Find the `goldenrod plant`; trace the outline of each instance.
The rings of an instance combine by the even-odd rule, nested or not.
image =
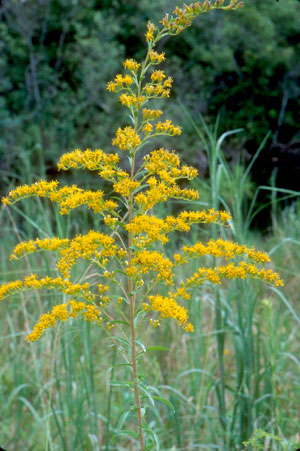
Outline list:
[[[101,190],[87,190],[75,186],[60,186],[57,181],[40,181],[31,185],[23,185],[11,191],[2,201],[8,206],[28,197],[46,198],[59,205],[60,215],[67,215],[77,207],[86,206],[104,220],[101,230],[90,230],[87,234],[66,238],[53,237],[20,242],[11,253],[11,259],[19,259],[33,252],[56,251],[58,255],[57,275],[40,278],[36,274],[0,285],[0,299],[27,290],[51,289],[63,293],[66,300],[41,316],[27,337],[28,342],[38,341],[47,329],[59,323],[80,317],[104,331],[119,351],[131,372],[131,382],[125,381],[123,386],[132,391],[134,400],[131,413],[137,417],[136,430],[126,431],[133,437],[141,450],[158,449],[158,439],[146,421],[148,403],[160,398],[149,394],[139,370],[141,358],[146,350],[143,343],[146,335],[160,325],[160,318],[171,318],[176,320],[185,333],[193,333],[193,318],[189,319],[188,306],[193,300],[193,291],[206,282],[219,286],[225,279],[256,279],[281,287],[283,282],[277,273],[260,265],[271,262],[267,254],[244,245],[218,238],[183,246],[171,256],[165,251],[172,232],[189,232],[193,225],[212,224],[229,227],[232,219],[229,213],[212,209],[197,211],[190,209],[173,216],[160,217],[155,214],[157,205],[173,200],[193,201],[199,198],[198,190],[185,187],[186,180],[197,178],[197,170],[182,163],[175,151],[162,148],[152,150],[142,157],[143,148],[159,136],[176,136],[181,134],[181,128],[168,119],[162,120],[163,111],[150,108],[152,99],[169,97],[173,79],[155,67],[165,61],[165,54],[156,52],[157,43],[164,37],[177,35],[190,26],[197,16],[214,9],[235,10],[243,5],[236,0],[232,0],[227,5],[221,0],[212,3],[205,1],[177,7],[171,15],[166,14],[158,27],[149,21],[146,32],[147,52],[142,64],[130,58],[123,63],[124,71],[106,86],[110,92],[119,93],[119,101],[129,111],[130,125],[117,129],[112,145],[128,156],[129,170],[120,167],[121,158],[118,153],[107,153],[102,150],[77,150],[64,154],[58,162],[58,170],[83,169],[96,172],[103,181],[111,183],[114,194],[107,195]],[[95,282],[78,283],[72,279],[72,269],[80,258],[95,268],[97,275]],[[208,255],[197,270],[178,283],[176,279],[175,270]]]

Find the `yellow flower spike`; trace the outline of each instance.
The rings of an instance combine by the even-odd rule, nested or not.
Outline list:
[[[58,182],[54,181],[48,182],[43,180],[30,185],[26,185],[20,186],[13,190],[9,192],[7,197],[2,198],[2,202],[6,205],[10,205],[21,199],[28,197],[34,196],[45,197],[50,197],[53,193],[57,191]]]
[[[15,259],[21,258],[25,255],[41,250],[52,251],[56,251],[61,249],[67,247],[69,240],[67,239],[61,239],[54,237],[55,238],[38,239],[20,243],[15,247],[13,252],[10,257],[10,260]]]
[[[86,205],[96,213],[100,213],[106,210],[113,210],[117,207],[117,203],[111,200],[107,201],[103,200],[104,193],[100,190],[96,191],[86,190],[79,188],[75,185],[71,186],[66,186],[62,188],[58,189],[58,182],[53,183],[42,181],[29,186],[27,185],[21,186],[10,192],[8,197],[4,199],[5,204],[12,204],[24,198],[33,196],[45,198],[49,198],[51,202],[59,204],[60,210],[60,214],[67,214],[72,210],[82,205]]]
[[[254,250],[253,248],[249,249],[247,246],[238,244],[230,241],[226,241],[222,239],[215,240],[210,240],[206,245],[201,242],[196,243],[192,246],[184,246],[183,248],[184,254],[190,257],[199,257],[205,255],[211,255],[215,257],[222,257],[226,259],[233,258],[237,256],[246,256],[250,259],[257,263],[263,263],[271,261],[267,254],[259,251]]]
[[[27,341],[31,342],[36,341],[41,337],[45,330],[56,325],[59,319],[64,322],[72,318],[76,318],[81,314],[85,321],[97,323],[101,322],[102,319],[99,311],[96,306],[87,304],[83,302],[79,302],[71,299],[68,303],[60,304],[53,307],[52,311],[41,316],[36,324],[33,329],[32,333],[26,337]]]
[[[0,300],[13,293],[17,292],[22,289],[23,285],[21,280],[16,280],[11,282],[10,282],[0,285]]]
[[[61,157],[57,165],[59,170],[63,170],[84,168],[92,171],[97,170],[110,169],[114,169],[119,161],[119,158],[117,154],[108,154],[99,149],[93,151],[89,149],[82,151],[77,149],[71,152],[66,153]]]
[[[194,275],[186,280],[185,286],[189,288],[198,286],[206,281],[206,280],[214,284],[221,284],[221,278],[232,279],[242,279],[251,278],[260,280],[278,286],[285,286],[277,273],[271,270],[267,270],[264,268],[260,269],[253,265],[242,261],[237,266],[233,263],[226,265],[213,268],[198,268],[198,271],[194,273]]]
[[[85,298],[90,301],[93,301],[95,296],[93,294],[89,289],[90,287],[89,283],[78,284],[74,284],[67,280],[60,278],[61,277],[53,278],[47,276],[44,278],[38,279],[38,277],[35,273],[30,276],[25,277],[23,282],[19,280],[5,284],[0,285],[0,300],[7,296],[9,294],[13,294],[17,292],[22,291],[29,289],[52,289],[60,291],[66,294],[77,295]]]

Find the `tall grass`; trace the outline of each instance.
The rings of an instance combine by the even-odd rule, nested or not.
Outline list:
[[[206,152],[210,168],[210,182],[197,181],[202,195],[200,205],[230,210],[234,218],[233,229],[222,230],[226,238],[269,250],[276,268],[285,279],[286,287],[281,291],[258,284],[233,282],[224,288],[216,290],[206,286],[198,291],[190,302],[191,317],[195,326],[195,333],[189,337],[181,333],[175,323],[167,323],[156,329],[157,343],[164,342],[170,351],[154,349],[146,354],[143,382],[148,383],[153,403],[150,420],[157,437],[157,448],[164,450],[190,450],[194,449],[235,450],[243,449],[242,443],[251,440],[246,449],[258,449],[261,442],[266,449],[292,451],[299,440],[300,359],[298,351],[300,320],[297,310],[300,254],[300,226],[299,205],[296,201],[283,211],[277,208],[278,192],[287,197],[300,195],[271,186],[257,187],[251,203],[245,203],[250,184],[249,178],[251,166],[230,168],[222,153],[222,143],[231,132],[218,137],[217,128],[210,130],[200,118],[198,123],[191,122]],[[47,332],[39,345],[27,345],[24,338],[38,316],[63,300],[58,295],[34,294],[13,297],[0,304],[1,341],[0,394],[0,446],[8,450],[112,450],[135,449],[136,444],[129,434],[121,437],[118,432],[129,418],[121,415],[131,403],[126,392],[119,389],[117,382],[127,370],[120,364],[115,349],[106,347],[103,333],[78,320]],[[20,210],[0,210],[1,236],[0,277],[2,282],[33,272],[47,274],[54,269],[54,261],[46,254],[39,253],[19,262],[7,263],[9,254],[16,242],[27,237],[60,235],[65,236],[86,228],[91,219],[88,214],[74,213],[69,223],[65,223],[48,204],[39,204],[32,220],[33,203],[26,202]],[[251,223],[260,208],[256,202],[258,192],[263,189],[270,192],[272,227],[264,236],[250,229]],[[206,228],[192,230],[193,240],[206,238]],[[80,280],[85,268],[78,265],[76,277]],[[178,281],[185,275],[178,272]]]

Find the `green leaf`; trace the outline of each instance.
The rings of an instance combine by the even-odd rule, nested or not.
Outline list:
[[[138,339],[136,339],[135,342],[139,345],[140,345],[144,352],[146,352],[146,348],[144,344]]]
[[[150,346],[146,348],[146,352],[151,351],[168,351],[169,353],[170,349],[168,348],[163,346],[155,345],[154,346]]]
[[[119,273],[125,276],[127,276],[127,274],[123,271],[118,269],[113,271],[116,273]]]
[[[151,394],[144,385],[139,383],[138,386],[141,391],[142,392],[148,397],[153,407],[154,405],[155,407],[155,403],[152,395]]]
[[[144,309],[140,309],[136,314],[135,316],[134,323],[135,328],[139,327],[138,326],[138,324],[140,320],[140,318],[145,316],[145,312]]]
[[[126,366],[132,367],[133,365],[130,363],[119,363],[121,364],[116,364],[115,367]]]
[[[123,426],[127,418],[131,413],[131,411],[129,410],[127,411],[126,411],[121,415],[117,428],[117,434],[121,432]]]
[[[128,341],[121,337],[114,336],[113,339],[119,342],[124,344],[129,348],[131,347],[129,342]]]
[[[128,388],[132,388],[129,386],[131,385],[122,381],[112,380],[110,383],[111,386],[119,386]]]
[[[132,437],[138,440],[139,438],[138,434],[133,432],[129,430],[121,430],[117,432],[118,433],[114,435],[112,439],[112,443],[119,437],[117,436],[123,435]]]
[[[175,408],[174,406],[168,399],[157,396],[153,396],[154,399],[157,400],[158,400],[164,403],[169,407],[170,407],[173,413],[175,413]]]
[[[118,220],[119,221],[117,221],[114,223],[123,228],[125,228],[125,224],[122,222]]]
[[[130,327],[130,324],[128,322],[120,320],[113,320],[109,322],[111,323],[109,324],[123,324]]]

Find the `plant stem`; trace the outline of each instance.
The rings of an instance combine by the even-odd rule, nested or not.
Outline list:
[[[131,277],[128,278],[128,293],[130,304],[130,317],[131,339],[132,369],[133,367],[133,380],[135,400],[136,407],[137,411],[138,423],[139,434],[140,448],[141,451],[144,451],[144,442],[142,424],[141,404],[140,401],[138,386],[137,362],[136,355],[136,334],[134,321],[135,317],[135,296],[136,295],[132,294],[133,286]],[[131,245],[132,247],[132,235],[130,232],[128,235],[128,263],[129,267],[131,266],[132,254]],[[131,192],[129,202],[129,222],[133,221],[132,220],[133,208],[133,196]],[[131,180],[134,176],[135,156],[134,154],[132,159],[131,174]],[[137,119],[135,122],[135,131],[137,128]]]
[[[140,401],[138,387],[137,367],[136,354],[135,332],[134,319],[134,299],[131,295],[130,300],[130,316],[131,338],[132,361],[133,371],[133,380],[134,388],[135,400],[137,411],[138,422],[139,432],[140,447],[141,451],[144,451],[144,442],[142,424],[141,406]]]

